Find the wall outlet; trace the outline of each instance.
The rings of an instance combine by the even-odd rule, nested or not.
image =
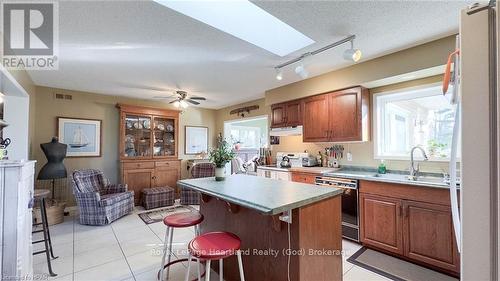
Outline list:
[[[353,153],[349,152],[347,154],[347,161],[352,161],[352,154]]]

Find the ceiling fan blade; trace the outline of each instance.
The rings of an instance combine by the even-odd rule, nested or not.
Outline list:
[[[200,103],[196,101],[189,99],[184,100],[190,103],[195,105],[199,105]]]
[[[167,99],[173,97],[171,96],[153,96],[153,99]]]
[[[174,100],[170,102],[168,103],[171,104],[172,104],[178,101],[179,100]]]
[[[206,98],[205,97],[201,97],[193,96],[194,97],[189,97],[190,99],[195,100],[206,100]]]

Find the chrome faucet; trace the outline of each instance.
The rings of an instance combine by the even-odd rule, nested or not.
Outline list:
[[[408,177],[409,181],[410,180],[416,181],[418,177],[420,168],[420,165],[417,163],[415,168],[414,154],[414,152],[417,148],[418,149],[421,151],[425,161],[429,160],[424,149],[419,146],[416,146],[411,149],[410,171],[410,175]]]

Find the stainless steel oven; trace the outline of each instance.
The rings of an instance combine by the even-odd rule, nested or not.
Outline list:
[[[315,184],[317,185],[334,187],[343,189],[342,200],[342,231],[343,237],[352,240],[359,242],[359,230],[358,193],[358,180],[341,178],[326,176],[320,176],[315,178]]]

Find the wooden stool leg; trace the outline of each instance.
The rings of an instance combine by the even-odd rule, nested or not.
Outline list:
[[[238,249],[237,254],[238,262],[240,275],[240,279],[241,281],[245,281],[243,267],[242,259],[241,255],[241,251],[239,250]]]
[[[223,259],[220,259],[219,262],[219,279],[220,281],[224,281],[223,278]]]
[[[49,272],[50,276],[58,276],[52,271],[51,260],[49,251],[48,234],[48,230],[46,218],[47,218],[46,214],[46,210],[45,207],[46,207],[44,198],[41,199],[41,204],[40,208],[41,212],[42,225],[44,238],[45,249],[48,267]]]
[[[209,281],[210,280],[211,266],[211,260],[207,260],[206,262],[206,266],[205,281]]]
[[[166,232],[165,235],[163,251],[162,259],[160,269],[160,281],[163,281],[163,274],[164,270],[165,260],[167,253],[168,246],[167,243],[169,235],[170,227],[167,226]]]

